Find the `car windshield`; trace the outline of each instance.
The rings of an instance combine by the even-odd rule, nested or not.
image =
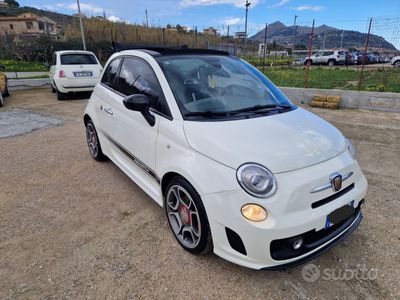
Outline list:
[[[97,61],[95,57],[91,54],[63,54],[65,55],[61,55],[61,65],[90,65],[97,64]]]
[[[169,83],[184,117],[192,119],[199,118],[219,118],[251,116],[287,111],[295,108],[281,91],[259,71],[242,60],[230,56],[214,55],[172,55],[170,56],[161,56],[156,58],[164,73]]]

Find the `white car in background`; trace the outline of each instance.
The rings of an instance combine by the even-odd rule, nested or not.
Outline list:
[[[58,51],[53,54],[53,59],[49,74],[52,91],[57,93],[58,100],[63,100],[67,99],[69,93],[78,92],[88,92],[93,90],[100,77],[102,71],[102,67],[94,53],[87,51],[69,50],[67,51]]]
[[[400,68],[400,56],[395,56],[397,57],[393,57],[390,62],[392,66],[393,65],[396,68]]]
[[[100,84],[96,85],[85,111],[84,121],[90,154],[96,160],[110,159],[164,209],[172,232],[180,245],[194,255],[211,251],[232,262],[251,268],[286,268],[309,260],[329,249],[356,229],[362,218],[362,208],[367,189],[367,181],[356,159],[354,146],[339,130],[319,117],[291,103],[283,93],[257,69],[245,62],[224,52],[210,50],[154,48],[123,50],[112,55],[107,64]]]
[[[316,64],[314,65],[322,64],[330,66],[345,64],[346,60],[346,51],[344,50],[325,50],[323,51],[319,51],[310,57],[310,59],[306,58],[304,64],[307,65],[309,59],[311,65]]]

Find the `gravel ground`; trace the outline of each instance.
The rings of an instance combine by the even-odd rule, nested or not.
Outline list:
[[[302,276],[303,266],[284,271],[254,271],[237,266],[212,255],[195,257],[181,249],[170,232],[163,211],[139,188],[111,162],[98,163],[91,159],[86,146],[84,129],[81,118],[87,100],[57,101],[54,95],[44,90],[28,90],[14,93],[0,110],[0,120],[3,121],[4,113],[14,108],[22,109],[63,120],[64,125],[38,130],[22,135],[0,139],[0,299],[84,299],[122,298],[151,299],[157,298],[208,299],[222,298],[337,299],[400,299],[399,215],[400,185],[400,114],[355,110],[330,111],[313,109],[314,112],[336,125],[355,143],[358,151],[358,159],[370,183],[363,221],[358,229],[342,243],[312,262],[319,269],[321,277],[313,283]]]

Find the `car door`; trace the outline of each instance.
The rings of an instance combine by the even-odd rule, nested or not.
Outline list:
[[[115,140],[113,142],[119,153],[118,158],[122,165],[132,171],[132,175],[146,184],[153,183],[159,183],[159,179],[155,172],[156,162],[155,158],[157,137],[160,118],[170,117],[170,113],[165,98],[158,80],[151,66],[142,58],[129,56],[124,58],[119,73],[116,84],[116,89],[119,96],[113,108],[114,117],[118,119],[118,129],[114,136]],[[122,102],[124,98],[134,94],[143,94],[149,97],[150,101],[150,111],[155,117],[155,123],[153,126],[149,124],[140,112],[127,109]]]
[[[117,57],[108,64],[105,70],[100,83],[94,90],[91,98],[94,102],[95,116],[94,122],[100,136],[101,142],[105,141],[107,149],[103,149],[106,155],[113,156],[114,152],[112,147],[108,147],[110,144],[110,139],[118,133],[119,128],[118,121],[119,123],[118,116],[114,116],[114,112],[117,108],[117,104],[121,96],[118,93],[115,89],[116,80],[122,59]]]

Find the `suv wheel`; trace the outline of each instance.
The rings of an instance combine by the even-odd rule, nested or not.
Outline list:
[[[92,120],[88,120],[86,124],[86,136],[87,142],[89,149],[89,151],[93,159],[97,161],[103,161],[107,159],[107,157],[103,154],[97,132],[93,123]]]
[[[306,65],[307,67],[308,63],[309,60],[307,60],[309,59],[305,60],[304,65]],[[310,59],[310,65],[314,64],[313,63],[312,59],[311,61]]]
[[[333,67],[335,64],[335,60],[329,60],[328,62],[328,66],[331,67]]]
[[[176,177],[171,180],[166,190],[165,201],[165,210],[170,227],[177,241],[184,249],[193,254],[202,254],[209,253],[212,249],[212,239],[207,216],[200,196],[191,184],[182,177]]]
[[[400,60],[396,60],[398,61],[395,61],[394,66],[396,68],[400,68]]]

